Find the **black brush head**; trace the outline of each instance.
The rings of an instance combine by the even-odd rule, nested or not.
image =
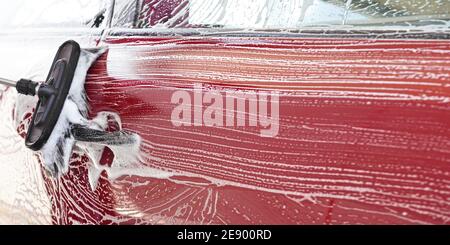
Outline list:
[[[59,117],[71,86],[80,55],[80,47],[77,42],[70,40],[62,44],[59,48],[56,54],[45,83],[41,84],[38,90],[39,101],[36,106],[27,134],[25,142],[27,147],[33,150],[40,150],[47,141],[53,130]]]

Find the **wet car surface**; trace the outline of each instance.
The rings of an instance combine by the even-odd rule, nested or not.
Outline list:
[[[35,101],[19,97],[12,89],[2,88],[0,110],[3,114],[0,133],[2,174],[0,202],[2,222],[72,224],[76,223],[119,224],[335,224],[360,223],[368,224],[448,223],[450,211],[450,145],[449,116],[450,46],[448,25],[406,27],[388,27],[314,28],[279,30],[248,30],[228,17],[213,21],[185,10],[189,6],[194,9],[198,1],[168,1],[155,7],[155,1],[140,1],[140,16],[127,18],[136,1],[117,1],[110,26],[95,28],[74,28],[69,31],[55,28],[34,28],[2,32],[0,50],[9,59],[0,62],[7,75],[14,79],[24,75],[43,80],[55,49],[63,40],[74,39],[84,47],[107,46],[108,50],[89,70],[85,87],[89,101],[91,119],[104,112],[119,115],[119,119],[108,117],[108,130],[128,129],[141,136],[141,156],[138,162],[117,161],[127,155],[127,150],[102,147],[95,158],[86,153],[86,147],[74,147],[67,174],[57,180],[47,174],[40,156],[24,147],[23,140]],[[178,101],[171,100],[178,91],[184,91],[192,100],[189,109],[192,117],[182,125],[171,120]],[[205,110],[215,103],[204,96],[211,96],[223,102],[213,118],[223,115],[214,125],[206,125]],[[261,100],[273,117],[272,101],[279,106],[278,122],[261,125]],[[227,98],[238,99],[241,95],[250,96],[243,114],[226,107]],[[250,114],[251,98],[257,98],[258,114]],[[248,119],[245,125],[226,124],[232,113],[233,120]],[[261,132],[269,126],[278,130],[263,138]],[[200,105],[202,121],[196,126],[195,112]],[[216,21],[219,28],[210,28],[206,23]],[[350,19],[361,19],[357,10]],[[195,96],[202,96],[200,104],[195,104]],[[312,1],[316,4],[332,4],[325,1]],[[238,29],[226,29],[227,24]]]

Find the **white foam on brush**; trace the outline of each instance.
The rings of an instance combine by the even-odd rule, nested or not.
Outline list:
[[[68,169],[68,164],[75,141],[69,131],[70,124],[80,124],[85,125],[89,124],[87,117],[88,108],[84,86],[88,69],[99,56],[104,53],[106,49],[102,48],[97,49],[90,49],[88,50],[82,49],[80,55],[68,95],[56,124],[49,138],[41,150],[45,166],[53,175],[60,175],[66,173]]]
[[[73,148],[76,146],[76,150],[81,154],[86,154],[92,160],[88,168],[88,173],[89,181],[92,191],[96,188],[101,171],[106,171],[110,180],[126,175],[141,175],[150,176],[156,178],[167,178],[171,176],[171,173],[151,168],[141,164],[142,160],[140,154],[141,139],[139,135],[135,134],[130,135],[131,139],[129,144],[113,145],[108,145],[114,154],[114,158],[110,167],[101,165],[100,161],[105,144],[86,142],[77,142],[71,134],[70,129],[70,124],[79,124],[93,129],[102,130],[106,130],[108,123],[108,118],[113,118],[118,124],[121,130],[121,119],[116,113],[108,112],[100,112],[96,117],[91,120],[87,119],[88,107],[84,85],[88,69],[99,56],[104,53],[105,49],[97,49],[81,50],[80,56],[72,83],[61,113],[53,130],[48,140],[41,150],[44,164],[47,170],[54,176],[60,176],[66,173],[69,168],[69,163]]]
[[[98,179],[102,171],[106,171],[110,181],[122,176],[133,175],[151,177],[155,178],[166,179],[173,175],[173,173],[149,167],[142,163],[142,159],[140,154],[141,140],[140,136],[136,134],[130,135],[131,139],[129,144],[114,145],[106,145],[112,150],[114,157],[110,167],[101,165],[100,162],[105,145],[97,142],[93,143],[89,142],[77,142],[71,134],[70,129],[70,124],[79,124],[93,129],[104,130],[108,127],[108,118],[113,118],[118,124],[121,130],[121,119],[116,113],[110,112],[100,112],[96,117],[91,120],[87,119],[88,107],[84,85],[88,69],[99,56],[105,52],[104,48],[97,49],[81,50],[80,56],[72,83],[61,113],[53,130],[48,140],[41,150],[44,164],[47,170],[54,176],[58,177],[66,173],[69,168],[69,163],[74,147],[77,152],[81,154],[86,154],[91,160],[88,167],[88,176],[91,189],[93,190],[97,187]]]

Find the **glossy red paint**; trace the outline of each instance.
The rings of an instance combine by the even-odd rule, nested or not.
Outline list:
[[[47,187],[53,199],[55,216],[55,223],[70,223],[74,220],[84,223],[184,223],[271,224],[333,224],[356,223],[372,224],[399,223],[425,223],[448,224],[450,220],[450,85],[450,40],[411,40],[296,38],[254,38],[172,37],[164,38],[108,38],[109,51],[91,68],[86,85],[92,116],[103,110],[118,112],[124,128],[136,132],[143,138],[144,166],[172,172],[174,177],[162,179],[152,177],[124,176],[110,182],[104,172],[95,192],[89,191],[86,157],[75,154],[68,174],[60,183],[47,179]],[[262,138],[255,127],[174,127],[170,119],[173,108],[171,97],[174,91],[182,89],[192,93],[193,83],[202,83],[206,89],[252,91],[280,91],[280,130],[276,138]],[[112,159],[111,151],[104,157]]]

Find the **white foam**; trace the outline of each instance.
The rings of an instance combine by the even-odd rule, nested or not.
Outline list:
[[[66,173],[68,169],[68,164],[72,149],[75,143],[74,137],[70,135],[69,128],[70,124],[80,124],[85,125],[89,124],[87,117],[87,113],[88,109],[84,87],[86,75],[88,70],[92,64],[99,56],[105,52],[106,48],[99,48],[97,49],[81,50],[79,59],[70,90],[60,115],[54,128],[48,140],[41,150],[46,168],[54,175],[58,175]]]
[[[101,165],[100,162],[104,148],[107,144],[86,142],[77,142],[76,145],[82,153],[87,154],[91,161],[88,167],[88,178],[91,189],[94,190],[97,186],[98,180],[102,171],[106,171],[109,180],[114,180],[122,176],[135,176],[150,177],[160,179],[167,179],[174,175],[171,172],[149,167],[141,163],[144,162],[141,149],[141,140],[140,136],[136,134],[131,134],[132,139],[129,144],[111,145],[107,145],[114,155],[114,158],[111,164],[111,166]],[[93,128],[101,130],[106,130],[108,123],[108,118],[113,118],[118,123],[120,131],[122,130],[120,118],[118,114],[111,112],[100,112],[97,116],[88,122],[90,128]],[[149,160],[149,155],[144,158]]]
[[[118,114],[111,112],[100,112],[96,117],[91,120],[87,119],[88,106],[84,87],[87,71],[93,63],[105,50],[104,48],[95,49],[82,50],[80,56],[72,83],[69,93],[55,127],[48,140],[41,150],[44,164],[47,170],[52,174],[58,177],[68,172],[69,167],[69,163],[73,148],[76,147],[81,154],[86,154],[91,160],[88,167],[88,176],[90,185],[93,190],[96,188],[98,180],[102,171],[107,171],[109,179],[113,180],[121,176],[131,175],[150,176],[156,178],[168,178],[173,175],[169,172],[148,167],[142,164],[140,153],[141,139],[137,134],[128,135],[131,139],[129,144],[109,145],[105,142],[77,142],[70,132],[70,124],[79,124],[92,129],[101,130],[106,130],[108,126],[108,118],[113,118],[118,124],[121,130],[121,121]],[[105,145],[111,149],[114,155],[113,161],[110,166],[101,165],[100,162]]]

